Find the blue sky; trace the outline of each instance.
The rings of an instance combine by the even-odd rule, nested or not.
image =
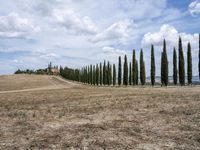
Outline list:
[[[28,68],[31,69],[45,68],[51,60],[55,65],[59,65],[79,68],[90,63],[95,64],[105,59],[111,61],[111,63],[117,63],[118,57],[127,54],[129,61],[131,60],[132,50],[136,49],[138,59],[140,48],[143,48],[145,59],[147,76],[149,75],[150,65],[150,45],[154,44],[155,48],[157,75],[160,75],[160,54],[162,50],[162,43],[164,38],[166,39],[168,52],[169,66],[172,66],[172,52],[174,45],[177,49],[178,37],[182,36],[184,50],[186,55],[186,46],[189,41],[192,47],[193,63],[193,74],[197,76],[198,54],[198,37],[200,22],[200,0],[122,0],[103,0],[99,1],[89,0],[7,0],[1,2],[0,9],[0,74],[11,74],[19,68],[24,69]],[[170,74],[172,74],[172,67],[169,67]]]

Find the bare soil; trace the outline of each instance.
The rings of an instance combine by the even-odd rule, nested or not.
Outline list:
[[[119,87],[96,87],[78,84],[63,80],[58,77],[48,76],[19,75],[15,76],[0,76],[0,149],[80,149],[125,149],[148,150],[158,150],[162,149],[167,150],[171,149],[190,150],[200,150],[200,86],[176,87],[163,88],[159,87]]]

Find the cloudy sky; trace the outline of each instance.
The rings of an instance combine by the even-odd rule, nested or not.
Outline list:
[[[45,68],[50,61],[57,65],[73,67],[80,67],[91,63],[95,64],[105,59],[111,61],[111,63],[117,63],[119,55],[123,56],[127,53],[129,61],[131,60],[132,50],[136,49],[138,59],[140,48],[144,49],[146,67],[147,75],[149,75],[150,53],[150,47],[151,43],[155,45],[157,75],[159,75],[160,54],[162,50],[162,42],[165,37],[167,42],[168,57],[170,66],[172,64],[172,52],[174,45],[177,49],[178,41],[178,37],[181,36],[183,41],[185,54],[187,42],[191,42],[193,59],[193,69],[194,75],[197,75],[198,54],[198,36],[200,24],[200,0],[103,0],[99,1],[89,0],[7,0],[1,2],[0,9],[0,74],[11,74],[19,68],[24,69],[28,68],[31,69]],[[170,75],[173,69],[170,67]]]

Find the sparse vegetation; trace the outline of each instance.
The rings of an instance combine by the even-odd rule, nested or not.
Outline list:
[[[1,122],[0,133],[0,149],[80,149],[84,147],[90,149],[138,149],[150,147],[160,149],[184,149],[191,150],[200,148],[200,137],[198,133],[200,132],[200,103],[199,86],[175,88],[177,87],[163,88],[152,88],[148,86],[144,88],[127,87],[127,88],[120,87],[116,88],[110,87],[100,88],[93,86],[87,86],[68,81],[58,80],[59,77],[49,76],[23,75],[15,75],[17,76],[0,77],[0,82],[4,80],[4,86],[0,85],[0,89],[7,86],[7,90],[17,88],[17,91],[11,91],[8,93],[1,91],[0,96],[0,118]],[[38,87],[43,89],[34,90],[35,80],[39,80],[40,85]],[[25,88],[34,88],[24,92],[24,79],[28,86]],[[19,82],[17,86],[13,86],[15,82]]]
[[[17,119],[25,118],[26,117],[26,113],[22,111],[16,111],[14,112],[10,112],[8,113],[8,117],[13,118],[19,118]]]

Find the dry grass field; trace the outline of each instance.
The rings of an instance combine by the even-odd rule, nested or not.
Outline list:
[[[125,149],[148,150],[172,150],[176,149],[181,150],[200,150],[200,87],[196,86],[192,87],[175,87],[163,88],[157,87],[153,88],[149,87],[130,87],[126,88],[122,87],[95,87],[66,82],[56,77],[48,76],[18,75],[11,76],[0,76],[0,149],[71,149],[92,149],[96,150],[101,149]]]

